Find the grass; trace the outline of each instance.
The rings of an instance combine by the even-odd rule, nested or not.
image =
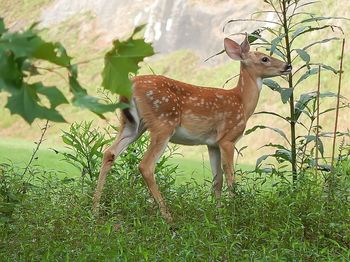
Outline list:
[[[179,155],[178,154],[173,158],[168,161],[174,165],[178,165],[178,173],[176,177],[176,184],[183,184],[191,181],[197,183],[202,184],[206,181],[211,181],[212,178],[209,161],[206,156],[201,160]],[[50,147],[59,151],[64,151],[68,150],[61,146],[51,146],[43,143],[32,165],[40,166],[45,169],[51,169],[58,173],[60,178],[67,177],[76,177],[80,176],[81,172],[80,170],[63,160],[62,156],[56,154],[54,150],[50,149]],[[35,144],[22,139],[18,139],[0,138],[0,163],[6,162],[15,164],[17,166],[24,168],[28,162],[35,146]],[[251,166],[243,165],[239,165],[238,168],[247,169]]]
[[[350,257],[350,161],[345,159],[343,165],[339,165],[333,174],[323,173],[314,178],[313,173],[299,173],[299,182],[292,186],[287,180],[279,179],[281,174],[240,176],[231,196],[225,188],[219,207],[209,188],[212,184],[206,180],[208,168],[200,162],[180,157],[169,152],[161,159],[156,171],[159,188],[166,200],[175,222],[171,225],[166,224],[160,214],[157,206],[151,198],[143,180],[136,167],[148,143],[145,137],[132,145],[129,152],[123,155],[113,168],[112,175],[108,176],[101,200],[101,207],[99,217],[94,216],[91,211],[92,196],[96,185],[96,178],[91,180],[78,177],[74,179],[62,179],[61,174],[51,168],[58,163],[48,164],[51,157],[43,145],[43,154],[35,161],[42,161],[44,167],[33,166],[25,176],[21,175],[24,170],[13,165],[0,164],[0,261],[198,261],[348,261]],[[20,159],[18,152],[30,154],[32,145],[19,140],[1,140],[0,150]],[[189,170],[196,170],[191,180],[181,168]],[[83,130],[76,128],[75,136],[81,137]],[[184,173],[185,180],[178,182],[178,176]],[[278,182],[273,186],[271,181]]]
[[[28,163],[31,156],[34,148],[36,145],[27,141],[19,139],[0,139],[0,163],[10,162],[18,166],[23,168]],[[69,164],[63,161],[61,157],[52,150],[45,146],[43,146],[38,152],[37,156],[32,164],[43,167],[46,169],[52,169],[61,174],[61,176],[68,176],[70,177],[79,175],[79,171],[75,168]]]
[[[42,179],[40,188],[28,188],[25,194],[21,193],[7,222],[0,224],[0,261],[180,261],[350,261],[350,206],[349,201],[350,169],[344,169],[340,166],[330,192],[310,176],[300,176],[300,182],[295,186],[283,185],[267,191],[250,190],[243,183],[236,188],[234,197],[229,197],[226,191],[219,209],[206,185],[198,185],[184,184],[174,189],[172,175],[160,182],[160,186],[174,218],[174,224],[170,228],[160,216],[157,206],[149,199],[149,194],[141,178],[136,176],[132,184],[126,176],[116,177],[109,177],[104,193],[102,210],[98,219],[91,214],[92,186],[78,182],[61,182],[53,178]],[[23,188],[23,182],[13,179],[10,189]],[[0,166],[0,174],[12,174],[16,172]],[[0,179],[0,186],[5,182]],[[125,166],[126,170],[133,167]]]

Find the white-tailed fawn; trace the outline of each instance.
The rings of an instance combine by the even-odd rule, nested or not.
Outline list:
[[[219,199],[222,189],[224,172],[228,188],[232,188],[234,181],[233,166],[234,146],[236,142],[243,134],[248,120],[255,110],[262,85],[262,79],[265,78],[289,74],[292,69],[291,65],[260,52],[251,51],[247,36],[241,45],[228,38],[224,38],[224,45],[227,55],[234,60],[240,61],[240,74],[237,86],[229,90],[198,86],[181,82],[159,75],[145,75],[133,77],[132,95],[131,100],[121,96],[121,101],[129,103],[131,107],[122,110],[121,125],[119,136],[115,141],[104,153],[103,160],[93,201],[94,212],[98,213],[102,191],[106,180],[106,176],[116,158],[132,143],[138,139],[145,131],[149,130],[150,144],[139,165],[139,169],[153,197],[158,204],[162,215],[169,223],[173,220],[157,185],[154,174],[156,163],[166,148],[169,142],[185,145],[207,145],[213,177],[213,189],[215,194]]]

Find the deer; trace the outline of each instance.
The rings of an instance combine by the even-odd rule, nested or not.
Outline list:
[[[102,163],[93,200],[93,212],[98,215],[101,196],[106,177],[117,157],[123,152],[146,131],[149,131],[150,143],[139,165],[139,170],[151,194],[158,205],[162,216],[169,223],[173,222],[172,216],[159,190],[154,173],[157,162],[165,150],[169,142],[184,145],[206,145],[208,150],[211,169],[213,177],[213,190],[216,198],[220,198],[222,191],[224,174],[228,189],[232,189],[235,181],[233,170],[234,148],[236,142],[243,134],[248,120],[252,115],[257,105],[264,78],[288,75],[292,69],[292,65],[257,51],[251,51],[247,33],[244,40],[241,44],[229,38],[224,38],[224,47],[227,55],[232,59],[240,62],[240,72],[237,86],[232,89],[227,89],[197,86],[171,79],[161,75],[140,75],[132,78],[132,97],[129,99],[125,97],[120,97],[120,101],[131,105],[127,108],[122,110],[119,135],[112,145],[104,151]]]

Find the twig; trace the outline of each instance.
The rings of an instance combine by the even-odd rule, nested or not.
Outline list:
[[[318,80],[318,84],[317,95],[316,99],[317,103],[316,127],[316,149],[315,164],[316,168],[315,169],[315,173],[316,177],[318,173],[318,150],[319,146],[318,142],[319,136],[319,121],[320,111],[319,113],[320,105],[320,100],[319,102],[320,96],[320,89],[321,71],[321,65],[319,65]]]
[[[344,37],[342,44],[341,59],[340,64],[339,79],[338,86],[337,99],[336,114],[334,130],[333,141],[332,158],[331,163],[332,171],[334,167],[334,157],[335,151],[336,137],[338,121],[339,111],[340,95],[342,79],[343,67],[344,48],[345,46],[345,39]]]
[[[46,120],[46,122],[43,128],[42,127],[42,132],[39,141],[35,144],[37,144],[35,149],[34,149],[30,159],[27,165],[26,166],[24,171],[22,175],[23,176],[25,175],[33,161],[42,143],[44,139],[45,134],[49,126],[49,120]]]

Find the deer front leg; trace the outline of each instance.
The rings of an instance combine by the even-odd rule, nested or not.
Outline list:
[[[221,195],[223,183],[223,174],[221,166],[221,159],[220,150],[218,147],[214,147],[208,146],[208,150],[211,167],[211,169],[213,177],[213,190],[216,198],[219,199]]]
[[[233,166],[234,148],[234,143],[230,142],[227,141],[219,144],[220,151],[221,155],[223,171],[224,171],[228,188],[232,193],[232,189],[234,182]]]
[[[166,147],[170,137],[169,135],[155,136],[154,137],[151,132],[151,141],[150,145],[145,154],[139,166],[140,173],[141,173],[146,183],[151,194],[155,200],[158,204],[162,215],[168,223],[172,223],[172,218],[170,213],[168,210],[164,200],[160,192],[155,180],[154,174],[156,163],[164,151]]]

